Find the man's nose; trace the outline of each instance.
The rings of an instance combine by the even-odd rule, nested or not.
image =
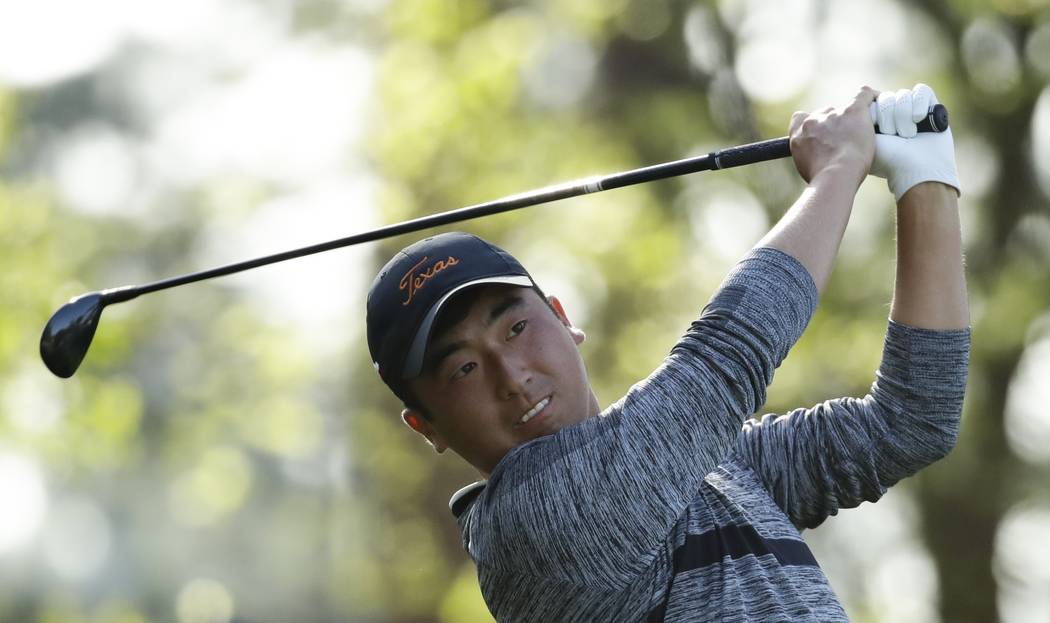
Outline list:
[[[497,358],[496,368],[498,376],[498,386],[501,397],[510,398],[520,394],[526,394],[528,386],[532,380],[532,373],[530,368],[522,357],[509,354]]]

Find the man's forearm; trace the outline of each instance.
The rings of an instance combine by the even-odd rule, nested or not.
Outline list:
[[[902,196],[897,208],[897,247],[898,257],[894,297],[890,316],[894,321],[914,327],[930,329],[959,329],[968,327],[970,323],[963,263],[961,235],[956,192],[950,186],[932,182],[917,185]]]
[[[809,271],[819,292],[822,292],[829,278],[836,255],[851,212],[854,198],[859,182],[854,171],[844,171],[828,168],[817,175],[790,209],[777,224],[757,245],[775,248],[794,257]]]

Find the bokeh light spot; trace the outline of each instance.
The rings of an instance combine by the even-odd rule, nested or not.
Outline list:
[[[647,41],[657,38],[667,30],[671,22],[671,14],[666,0],[633,0],[619,16],[618,22],[623,33],[632,39],[640,41]]]
[[[1000,171],[1000,165],[997,153],[992,145],[977,133],[971,133],[961,136],[954,137],[956,148],[956,153],[960,179],[965,180],[963,190],[966,196],[981,197],[987,193],[998,178]]]
[[[977,87],[991,94],[1003,94],[1016,87],[1020,80],[1020,60],[1013,41],[1005,25],[999,22],[988,19],[978,19],[969,25],[963,35],[961,42],[962,57],[971,79]]]
[[[52,508],[45,528],[46,538],[44,545],[45,556],[51,568],[62,578],[73,581],[88,580],[103,567],[109,555],[111,543],[111,531],[109,522],[98,504],[89,498],[75,497],[58,501]]]
[[[234,600],[227,588],[221,583],[213,579],[197,578],[187,583],[179,592],[176,602],[176,612],[179,623],[228,623],[234,615]]]
[[[34,460],[21,454],[0,450],[0,508],[4,509],[0,514],[0,556],[17,548],[29,541],[35,534],[42,522],[47,506],[47,493],[42,473]]]
[[[12,374],[3,390],[2,399],[2,408],[9,422],[18,430],[32,434],[45,434],[54,429],[62,421],[65,406],[61,392],[56,391],[56,380],[34,361],[34,365],[26,365],[20,370]]]
[[[135,188],[137,175],[137,163],[133,145],[125,138],[111,128],[99,125],[93,125],[76,131],[62,143],[55,160],[55,177],[59,192],[66,204],[75,209],[91,214],[121,213],[128,209],[128,200]]]
[[[1025,44],[1025,54],[1027,62],[1045,79],[1050,79],[1050,20],[1046,20],[1029,34]]]
[[[742,186],[720,180],[706,184],[695,184],[679,199],[693,205],[688,209],[694,236],[701,248],[724,261],[731,262],[741,257],[758,241],[768,228],[768,220],[760,202],[752,193]]]
[[[79,2],[75,0],[35,0],[31,2],[0,2],[0,81],[19,86],[32,87],[63,79],[88,71],[100,63],[116,48],[122,28],[122,0],[97,0],[93,2]]]
[[[744,91],[754,99],[765,102],[776,102],[785,100],[796,95],[810,83],[815,69],[814,26],[820,22],[811,0],[789,0],[775,3],[752,3],[748,14],[739,28],[739,43],[735,65],[736,77]]]
[[[527,68],[524,77],[524,86],[531,99],[541,106],[551,109],[562,109],[577,103],[588,91],[594,79],[597,61],[594,51],[586,41],[568,32],[560,32],[554,34],[545,40],[533,62]]]
[[[1033,623],[1050,619],[1050,507],[1029,502],[1024,502],[1011,508],[1000,522],[996,533],[993,567],[1000,593],[997,602],[1001,619],[1005,623]]]
[[[1036,103],[1032,121],[1032,135],[1031,146],[1033,163],[1040,188],[1046,197],[1050,197],[1050,86],[1043,89]]]
[[[252,480],[252,468],[246,457],[237,449],[226,446],[216,446],[205,452],[196,466],[180,476],[172,486],[169,499],[173,512],[178,520],[188,526],[201,526],[211,524],[239,508],[244,502],[251,488]]]
[[[690,63],[699,70],[707,74],[713,74],[724,65],[726,60],[724,47],[720,34],[717,21],[717,17],[711,9],[703,5],[693,7],[688,13],[684,22],[684,36],[688,51]]]
[[[1040,464],[1050,463],[1050,411],[1047,407],[1050,403],[1050,362],[1050,337],[1044,337],[1026,348],[1008,388],[1005,412],[1007,438],[1011,448],[1018,456],[1031,463]]]

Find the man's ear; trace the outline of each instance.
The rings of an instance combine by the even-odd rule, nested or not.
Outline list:
[[[566,313],[559,299],[554,296],[548,296],[547,300],[551,308],[562,323],[569,331],[574,341],[577,345],[581,344],[586,338],[585,333],[580,329],[573,326]]]
[[[405,408],[401,414],[403,422],[415,431],[426,438],[427,440],[438,453],[443,453],[448,447],[439,432],[434,429],[419,410],[411,408]]]

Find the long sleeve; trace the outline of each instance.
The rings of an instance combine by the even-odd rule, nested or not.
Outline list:
[[[662,365],[601,415],[516,448],[499,463],[484,490],[460,518],[467,549],[477,563],[483,591],[493,612],[510,620],[525,620],[543,613],[542,607],[525,595],[544,586],[556,591],[559,583],[581,587],[580,600],[626,585],[653,564],[670,530],[698,491],[705,475],[726,457],[745,420],[763,401],[774,371],[803,331],[816,306],[816,289],[806,270],[790,256],[772,249],[757,249],[737,265]]]
[[[840,509],[879,499],[891,485],[946,455],[954,445],[958,431],[967,376],[970,330],[936,331],[909,327],[891,321],[887,330],[882,361],[869,394],[862,398],[841,398],[783,415],[766,415],[758,422],[745,424],[735,449],[760,477],[769,493],[797,527],[813,528]]]

